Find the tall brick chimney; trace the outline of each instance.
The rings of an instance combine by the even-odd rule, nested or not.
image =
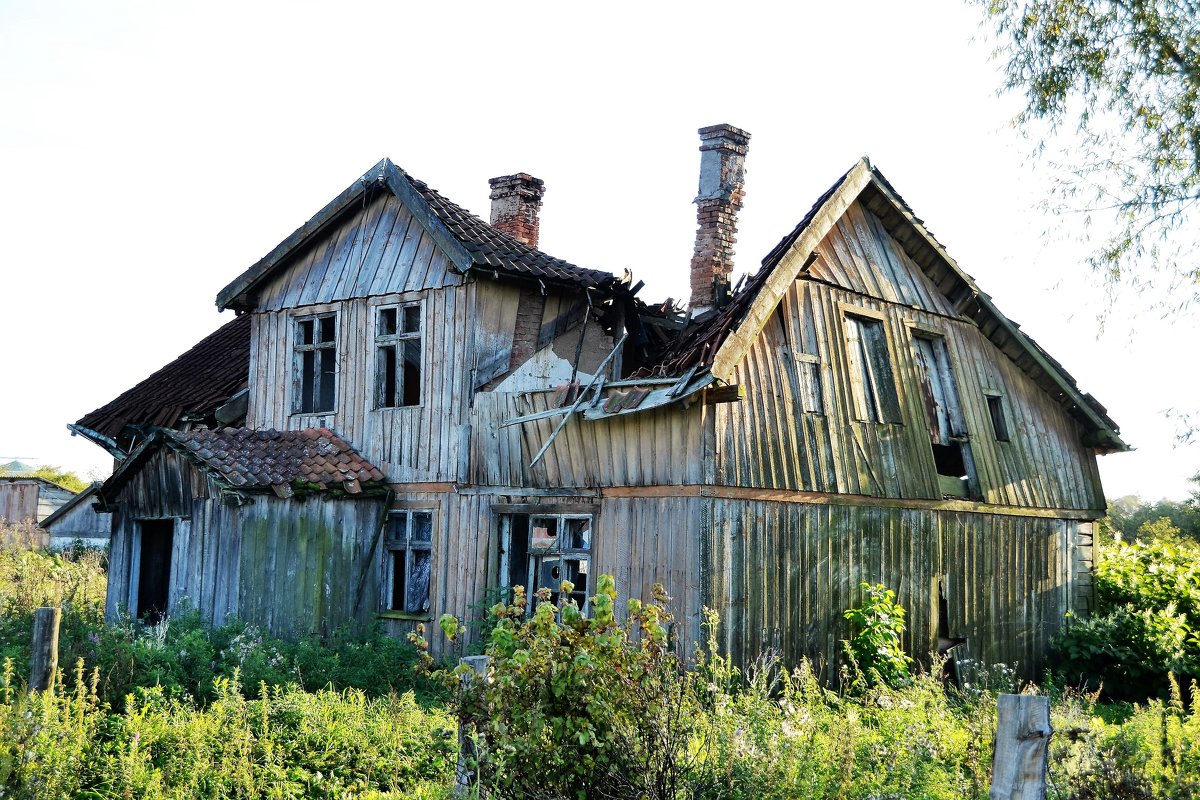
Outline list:
[[[727,124],[699,128],[701,161],[698,195],[695,200],[698,210],[698,226],[690,274],[690,308],[697,313],[714,308],[719,300],[728,295],[735,251],[737,215],[742,206],[744,194],[744,161],[748,148],[750,133]]]
[[[489,179],[491,206],[490,225],[533,248],[538,246],[540,206],[545,189],[543,181],[525,173],[513,174]]]

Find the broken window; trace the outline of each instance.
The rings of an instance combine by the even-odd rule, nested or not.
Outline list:
[[[430,606],[430,585],[432,562],[433,513],[429,510],[397,510],[389,513],[385,531],[385,557],[383,583],[383,605],[386,610],[415,614],[428,613]]]
[[[334,411],[335,402],[336,376],[336,314],[331,313],[295,319],[293,392],[294,396],[293,413],[317,413]]]
[[[922,334],[913,337],[914,354],[919,374],[922,397],[929,426],[931,447],[941,495],[966,498],[979,496],[966,425],[952,371],[945,339],[940,336]]]
[[[532,598],[540,588],[550,589],[552,602],[561,606],[571,598],[584,614],[588,609],[590,565],[593,517],[589,514],[564,513],[548,514],[528,514],[506,514],[502,516],[500,561],[501,577],[506,587],[525,586],[530,600],[528,608],[531,612],[537,602]],[[561,591],[564,580],[573,584],[570,594]]]
[[[421,334],[421,304],[415,303],[381,308],[377,309],[375,341],[376,347],[376,408],[385,408],[421,405],[421,372],[422,357]]]
[[[886,335],[883,320],[846,314],[845,319],[848,358],[856,418],[863,421],[882,423],[898,423],[902,421],[897,393],[888,352]]]
[[[1010,440],[1008,428],[1004,410],[1003,400],[1003,396],[988,394],[986,398],[995,439],[1002,442],[1006,442]]]

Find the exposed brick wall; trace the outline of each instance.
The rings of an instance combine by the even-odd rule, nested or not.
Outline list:
[[[729,125],[718,125],[700,129],[701,168],[698,194],[696,199],[698,227],[690,272],[691,308],[699,310],[715,307],[719,295],[727,294],[734,261],[738,213],[742,207],[744,195],[744,160],[748,149],[749,133]]]
[[[525,173],[511,175],[489,179],[491,206],[490,225],[529,246],[536,248],[538,244],[540,207],[545,190],[543,181]]]
[[[517,368],[532,356],[536,350],[545,308],[545,296],[541,293],[540,287],[526,285],[521,288],[518,304],[513,343],[509,365],[510,370]]]

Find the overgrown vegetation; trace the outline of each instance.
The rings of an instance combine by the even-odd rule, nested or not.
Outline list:
[[[1167,697],[1173,680],[1200,677],[1200,543],[1180,536],[1178,531],[1160,525],[1154,536],[1143,541],[1119,542],[1103,547],[1093,569],[1097,608],[1091,619],[1073,622],[1056,643],[1057,669],[1065,681],[1088,688],[1101,688],[1108,699],[1143,700],[1149,695]]]
[[[103,559],[94,550],[63,555],[0,550],[0,646],[14,656],[0,673],[0,798],[449,798],[453,781],[458,714],[475,734],[481,797],[635,797],[707,800],[798,798],[986,798],[995,720],[995,692],[986,680],[963,691],[945,688],[935,674],[919,673],[892,682],[854,680],[851,664],[842,690],[825,687],[806,664],[790,672],[767,660],[743,676],[718,654],[716,616],[707,618],[707,642],[689,671],[676,659],[667,599],[660,589],[647,602],[632,601],[621,616],[612,579],[598,580],[591,618],[553,605],[545,593],[527,618],[523,595],[492,607],[486,629],[492,672],[444,711],[436,701],[390,690],[412,680],[405,666],[415,651],[381,637],[280,644],[242,625],[206,631],[192,615],[156,628],[102,627]],[[1094,695],[1052,690],[1051,799],[1200,797],[1200,700],[1193,686],[1169,684],[1166,697],[1140,705],[1102,706]],[[64,606],[62,662],[67,676],[52,694],[28,696],[22,687],[31,609],[46,602]],[[855,612],[893,629],[902,616],[884,587],[871,587]]]
[[[912,661],[904,652],[900,639],[904,630],[905,609],[895,602],[895,593],[881,584],[862,583],[860,589],[864,595],[862,605],[844,611],[844,617],[850,624],[850,638],[847,643],[853,662],[855,680],[868,687],[882,683],[895,688],[909,678],[909,669]]]

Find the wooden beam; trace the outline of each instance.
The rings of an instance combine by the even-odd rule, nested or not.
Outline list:
[[[704,402],[709,405],[724,403],[737,402],[745,399],[746,395],[745,385],[739,384],[728,384],[723,386],[710,388],[704,391]]]

